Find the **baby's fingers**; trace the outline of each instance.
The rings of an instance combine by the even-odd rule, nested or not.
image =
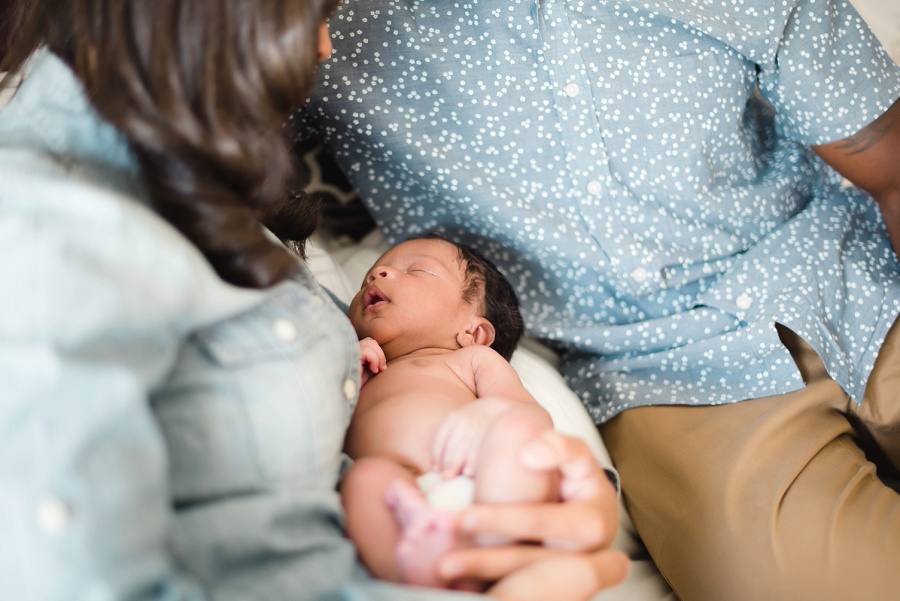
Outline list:
[[[444,447],[440,462],[437,467],[445,478],[450,478],[461,474],[466,464],[468,454],[467,451],[470,446],[466,441],[465,437],[456,432],[448,438],[447,444]]]
[[[369,370],[372,374],[376,374],[382,371],[386,368],[386,363],[383,358],[375,357],[367,357],[367,366]]]
[[[432,470],[439,472],[446,478],[451,478],[464,473],[471,476],[477,454],[480,431],[474,428],[464,417],[454,414],[445,419],[439,427],[435,436],[432,446]]]
[[[371,373],[378,373],[386,368],[386,358],[383,349],[372,338],[366,338],[361,344],[361,352],[363,359]]]
[[[431,454],[431,459],[432,471],[440,472],[442,468],[444,460],[445,450],[449,442],[450,431],[446,426],[446,424],[442,424],[438,429],[432,443]]]

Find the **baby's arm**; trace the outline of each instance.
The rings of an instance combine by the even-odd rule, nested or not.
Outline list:
[[[359,345],[361,366],[361,371],[360,386],[364,385],[370,377],[386,369],[386,359],[383,351],[379,344],[372,338],[367,337],[359,341]]]
[[[482,441],[489,426],[501,415],[513,409],[525,410],[528,414],[532,414],[534,422],[549,429],[553,427],[552,420],[549,415],[525,389],[514,369],[504,358],[488,347],[470,347],[456,352],[461,361],[453,366],[457,373],[476,394],[477,399],[464,405],[447,415],[439,427],[432,446],[432,465],[434,470],[442,472],[446,478],[460,474],[473,476]]]
[[[476,396],[480,398],[498,396],[515,401],[538,404],[534,398],[525,388],[515,370],[506,359],[489,347],[470,347],[469,350],[472,379]]]

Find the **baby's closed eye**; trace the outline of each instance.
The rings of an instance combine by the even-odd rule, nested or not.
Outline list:
[[[429,275],[436,275],[434,271],[428,268],[420,266],[415,266],[408,269],[408,273],[423,273]]]

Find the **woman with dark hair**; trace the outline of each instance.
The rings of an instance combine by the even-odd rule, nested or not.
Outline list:
[[[0,575],[4,598],[23,600],[215,599],[408,598],[406,591],[368,580],[343,532],[337,485],[344,432],[359,387],[358,343],[349,322],[280,239],[302,243],[316,227],[319,208],[306,197],[285,193],[296,185],[283,123],[309,93],[316,63],[331,52],[325,21],[337,0],[23,0],[14,5],[13,36],[0,70],[26,77],[0,116],[0,319]],[[523,545],[493,553],[481,580],[502,577],[494,590],[501,597],[549,596],[556,583],[534,584],[539,573],[575,571],[586,575],[571,598],[581,598],[622,578],[623,558],[605,549],[616,523],[598,523],[596,506],[608,501],[604,474],[575,441],[561,438],[545,450],[547,469],[578,468],[566,477],[571,502],[548,507],[534,537],[563,539],[586,553],[572,554]],[[582,517],[606,532],[586,537],[558,531]]]

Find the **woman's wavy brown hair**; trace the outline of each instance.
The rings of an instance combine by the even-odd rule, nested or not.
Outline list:
[[[260,223],[268,224],[282,237],[303,242],[318,225],[319,207],[308,198],[288,195],[295,185],[291,153],[282,125],[307,97],[314,78],[319,25],[334,11],[339,0],[18,0],[13,12],[13,36],[0,70],[18,72],[34,49],[44,44],[69,64],[85,88],[86,95],[98,113],[124,133],[140,165],[155,209],[199,248],[223,279],[238,286],[263,288],[282,280],[295,268],[297,257],[267,237]]]

